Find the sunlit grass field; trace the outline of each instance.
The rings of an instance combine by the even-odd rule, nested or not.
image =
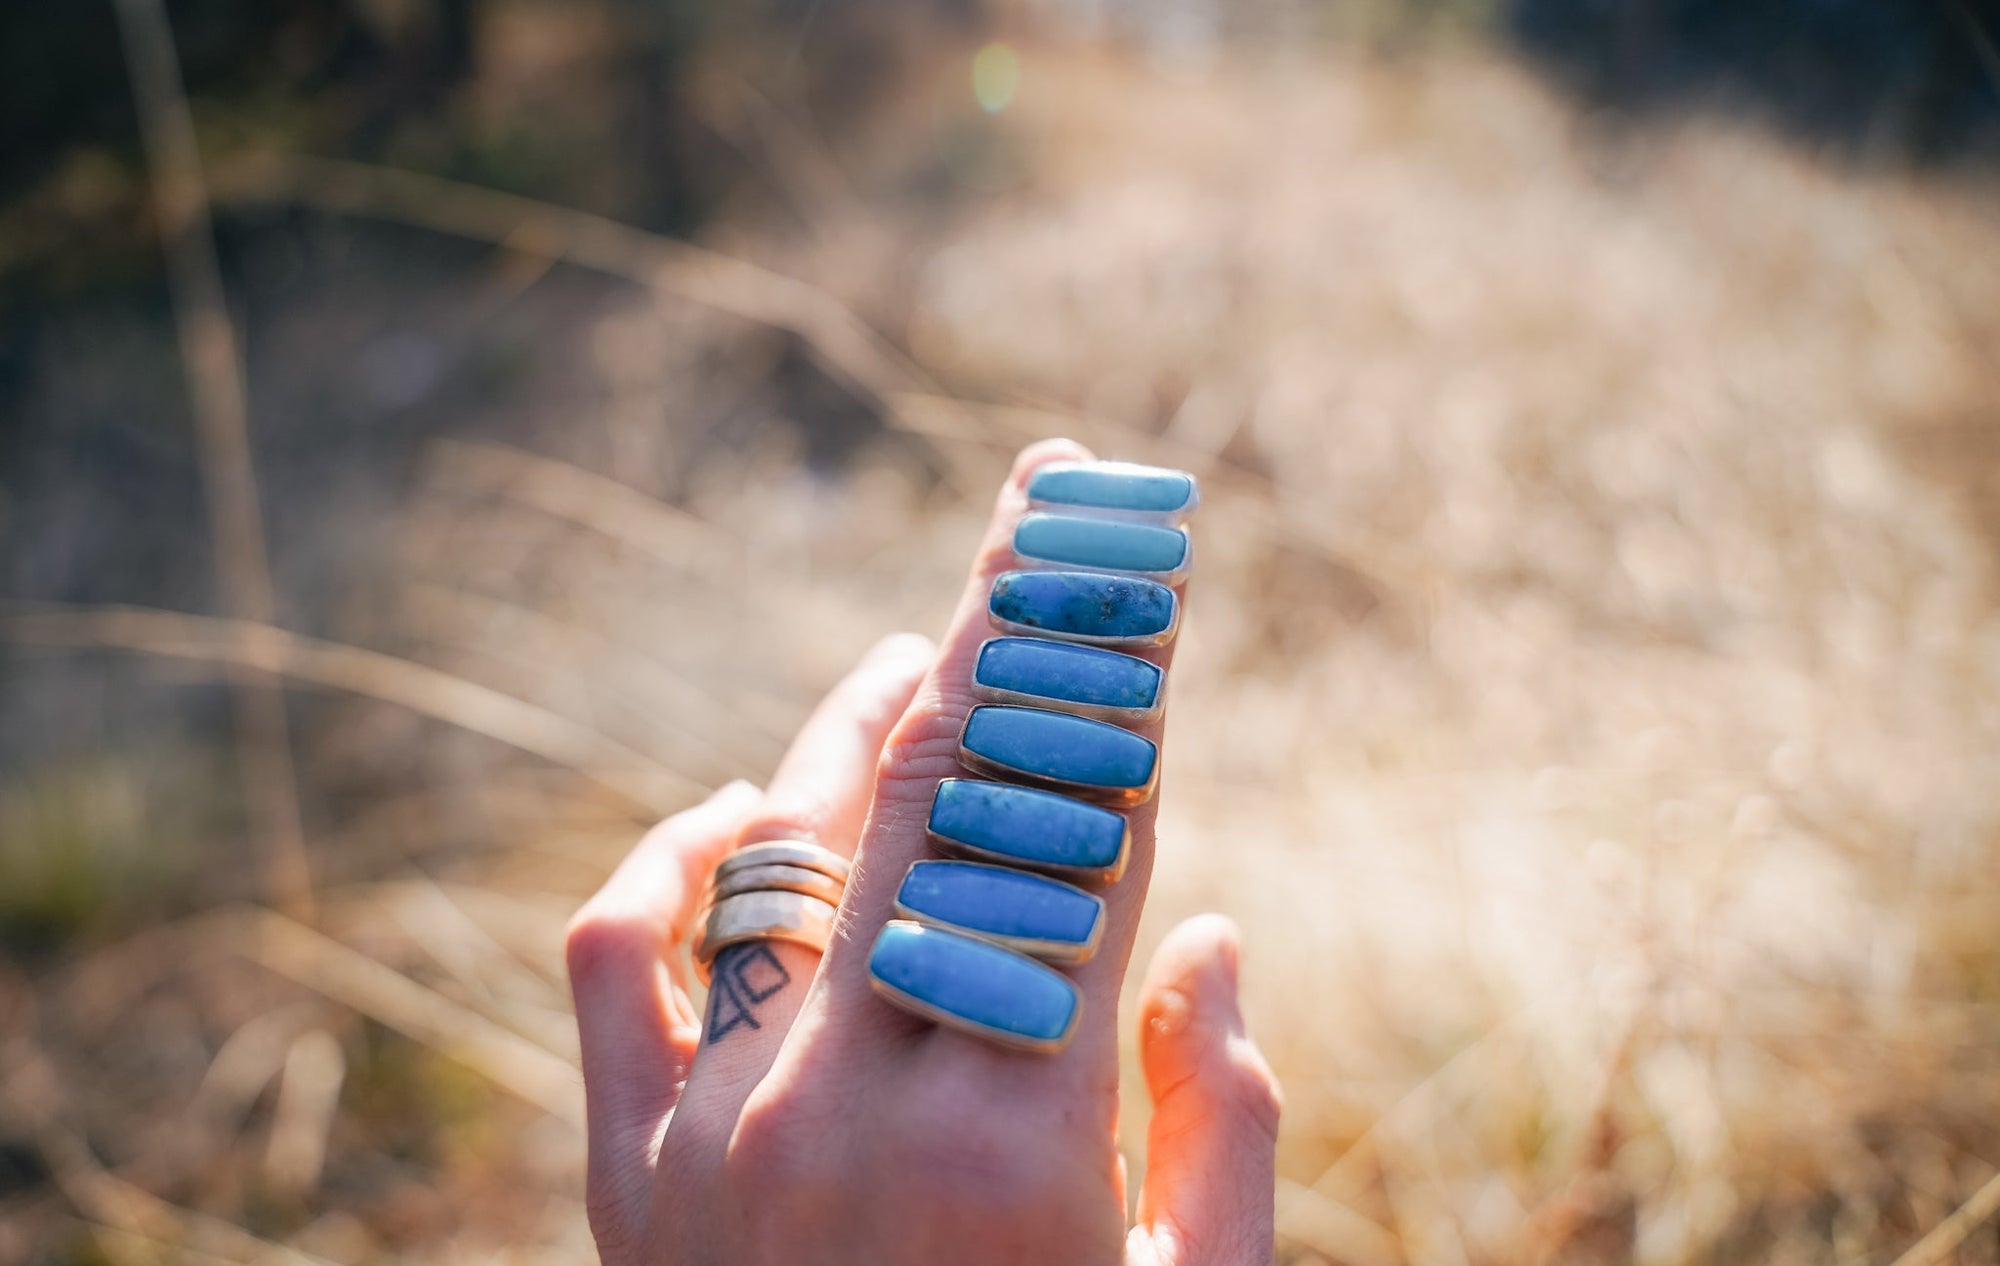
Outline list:
[[[724,209],[693,249],[558,209],[375,170],[278,159],[213,165],[219,217],[282,205],[491,245],[424,314],[458,338],[524,319],[545,365],[484,428],[431,442],[366,522],[313,548],[361,563],[369,583],[308,627],[112,608],[8,608],[9,672],[101,670],[120,692],[289,683],[313,877],[311,908],[259,905],[256,841],[192,805],[235,793],[232,752],[123,750],[0,791],[0,901],[58,936],[0,971],[0,1261],[577,1261],[589,1253],[581,1202],[581,1092],[558,943],[564,920],[650,821],[730,778],[765,775],[820,692],[883,633],[940,630],[1011,452],[1045,434],[1200,475],[1199,566],[1172,688],[1157,872],[1139,955],[1178,917],[1222,909],[1243,925],[1248,1016],[1287,1092],[1277,1205],[1283,1263],[1891,1262],[1936,1231],[1908,1261],[1996,1262],[2000,1183],[2000,623],[1993,564],[2000,537],[2000,225],[1990,184],[1834,162],[1720,116],[1614,127],[1497,55],[1467,49],[1396,62],[1299,52],[1184,64],[1028,43],[990,121],[966,123],[968,47],[840,137],[746,97],[742,134],[776,195]],[[396,387],[412,372],[393,347],[358,367]],[[1135,1079],[1124,1121],[1136,1173],[1145,1121]]]

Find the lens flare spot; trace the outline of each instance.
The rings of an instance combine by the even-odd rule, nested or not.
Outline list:
[[[982,47],[975,56],[972,65],[972,85],[975,98],[987,113],[997,113],[1007,107],[1015,96],[1019,81],[1019,59],[1017,53],[1006,44],[994,43]]]

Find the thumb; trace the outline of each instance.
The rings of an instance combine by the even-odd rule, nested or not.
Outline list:
[[[1189,919],[1172,930],[1155,953],[1142,990],[1140,1054],[1154,1109],[1148,1137],[1148,1163],[1139,1202],[1131,1258],[1155,1266],[1262,1266],[1272,1260],[1274,1248],[1275,1150],[1280,1103],[1277,1081],[1245,1029],[1237,1001],[1238,933],[1234,924],[1218,914]]]

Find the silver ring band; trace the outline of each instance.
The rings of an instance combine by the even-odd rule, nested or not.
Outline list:
[[[718,882],[725,877],[745,868],[772,865],[800,867],[817,871],[844,885],[851,874],[851,862],[824,846],[796,838],[759,842],[741,847],[724,857],[714,871],[714,881]]]

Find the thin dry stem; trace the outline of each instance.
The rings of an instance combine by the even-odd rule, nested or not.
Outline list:
[[[395,703],[540,756],[611,789],[649,814],[665,812],[698,799],[709,789],[634,750],[558,714],[440,670],[375,651],[306,637],[266,625],[139,608],[65,608],[0,616],[0,635],[12,641],[50,645],[123,649],[224,665],[233,665]]]
[[[1932,1266],[1953,1259],[1959,1249],[1976,1230],[2000,1212],[2000,1174],[1995,1174],[1954,1212],[1895,1261],[1894,1266]]]
[[[165,255],[197,436],[225,609],[239,621],[271,624],[275,613],[249,428],[241,354],[222,285],[194,127],[177,60],[171,28],[162,0],[120,0],[117,6],[142,134],[152,172],[154,210]],[[253,835],[259,849],[266,899],[300,917],[312,917],[312,888],[282,685],[275,677],[238,656],[231,668],[240,766]]]
[[[242,1261],[276,1260],[326,1266],[325,1260],[264,1239],[228,1221],[174,1205],[110,1172],[95,1158],[86,1139],[63,1123],[61,1112],[68,1098],[55,1063],[31,1039],[21,1038],[7,1051],[7,1076],[0,1080],[0,1101],[27,1127],[55,1182],[69,1203],[91,1222],[161,1244]]]
[[[502,494],[554,517],[579,524],[663,562],[735,584],[741,583],[745,544],[732,534],[618,481],[562,461],[499,444],[444,440],[434,449],[440,469],[450,477],[482,490]]]
[[[216,925],[237,951],[273,971],[317,991],[461,1063],[555,1117],[582,1128],[583,1114],[580,1075],[573,1064],[367,956],[275,912],[254,910],[216,917]]]
[[[222,199],[250,203],[285,203],[400,222],[544,256],[633,281],[652,290],[800,336],[829,373],[869,406],[893,410],[897,397],[906,392],[936,392],[922,371],[834,296],[803,281],[698,246],[641,230],[600,216],[439,177],[341,160],[271,153],[241,162],[216,183]]]
[[[1308,1187],[1280,1177],[1276,1200],[1277,1233],[1284,1239],[1325,1254],[1352,1266],[1396,1266],[1404,1260],[1394,1235],[1346,1205]]]

